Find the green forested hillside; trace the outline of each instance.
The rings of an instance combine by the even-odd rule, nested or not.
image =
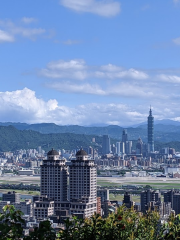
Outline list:
[[[96,144],[91,142],[93,136],[89,135],[77,134],[69,133],[45,134],[41,134],[41,133],[30,130],[18,130],[12,126],[4,127],[6,126],[0,126],[0,151],[11,151],[19,149],[37,148],[37,147],[42,145],[43,149],[47,150],[53,147],[53,148],[60,149],[64,148],[65,149],[72,149],[83,147],[93,146]],[[96,136],[96,141],[97,143],[101,143],[102,141],[101,137]]]
[[[57,133],[43,134],[35,131],[29,130],[19,130],[12,126],[0,126],[0,151],[13,151],[19,149],[37,148],[38,146],[42,146],[43,149],[48,150],[53,147],[57,149],[74,149],[83,147],[84,148],[90,146],[100,149],[102,144],[102,136],[98,136],[95,134],[90,135],[86,134],[64,133]],[[155,150],[159,150],[163,147],[167,147],[167,146],[175,148],[178,151],[180,151],[180,141],[174,141],[166,143],[159,142],[155,142]],[[111,144],[115,144],[120,139],[111,138]],[[136,147],[136,142],[134,139],[133,144],[133,149],[137,148]],[[94,136],[96,140],[96,143],[92,143],[92,139]]]
[[[105,134],[107,134],[112,138],[117,139],[121,141],[123,128],[119,126],[113,125],[101,127],[87,127],[83,126],[73,125],[60,126],[53,123],[28,124],[24,123],[0,123],[0,126],[7,126],[11,125],[15,127],[16,129],[21,130],[30,130],[39,132],[44,134],[55,133],[70,133],[79,134],[92,135],[101,136]],[[156,124],[154,127],[154,140],[158,142],[162,142],[166,143],[174,141],[180,141],[180,126],[166,125],[160,124]],[[132,127],[127,128],[128,135],[128,139],[131,140],[137,140],[140,136],[144,142],[147,142],[147,125],[142,125],[134,128]]]

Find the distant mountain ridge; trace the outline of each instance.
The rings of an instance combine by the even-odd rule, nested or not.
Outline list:
[[[180,122],[178,121],[176,121],[168,119],[163,119],[161,120],[156,120],[154,121],[154,125],[162,124],[163,125],[169,125],[176,126],[180,126]],[[129,126],[129,127],[133,127],[134,128],[142,126],[147,125],[147,122],[143,122],[138,124],[137,124]]]
[[[43,134],[36,131],[28,130],[19,130],[12,126],[0,126],[0,151],[14,151],[20,149],[35,149],[39,146],[42,146],[43,149],[48,151],[48,150],[52,148],[59,149],[74,149],[81,148],[81,146],[85,147],[89,147],[90,145],[97,148],[102,142],[102,137],[96,136],[96,143],[92,143],[92,137],[94,137],[94,135],[75,134],[73,133],[56,133]]]
[[[0,126],[0,151],[14,151],[20,149],[31,149],[36,148],[40,146],[47,151],[52,148],[59,149],[65,149],[67,150],[78,149],[82,147],[85,148],[91,146],[101,151],[102,140],[102,136],[92,135],[79,134],[71,133],[55,133],[43,134],[39,132],[31,130],[19,130],[12,126]],[[176,140],[168,142],[155,142],[155,150],[159,150],[163,147],[170,147],[174,148],[178,151],[180,151],[180,141]],[[115,144],[118,140],[111,137],[111,144]],[[136,147],[137,139],[133,141],[133,149],[137,148]],[[92,142],[92,137],[95,137],[96,142]],[[115,128],[116,130],[116,125]]]
[[[0,123],[0,126],[12,126],[19,130],[29,130],[36,131],[43,134],[62,133],[72,133],[76,134],[95,135],[97,136],[108,135],[112,138],[117,139],[120,141],[122,136],[122,132],[124,128],[119,126],[113,125],[99,127],[97,126],[92,126],[88,127],[86,126],[70,125],[62,126],[51,123],[27,124],[25,123],[16,123],[8,122],[6,123]],[[169,119],[168,121],[162,121],[164,120],[160,121],[157,121],[157,124],[155,124],[154,129],[154,140],[156,141],[163,142],[180,141],[180,124],[178,125],[176,121],[174,121],[170,120],[170,124],[171,123],[175,122],[175,125],[165,125],[160,123],[163,122],[168,123]],[[144,142],[147,142],[147,124],[143,124],[145,125],[140,125],[137,127],[130,127],[126,128],[128,133],[128,136],[129,140],[137,140],[140,136]]]

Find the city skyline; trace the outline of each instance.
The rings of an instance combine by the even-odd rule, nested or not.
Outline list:
[[[153,114],[156,120],[163,119],[169,119],[180,121],[179,97],[180,69],[179,65],[180,59],[180,31],[177,24],[180,19],[180,0],[173,0],[153,2],[149,0],[128,1],[122,0],[109,0],[105,1],[99,0],[89,0],[82,3],[78,0],[53,0],[33,2],[29,0],[25,2],[21,0],[17,3],[12,0],[0,2],[0,39],[1,61],[0,67],[1,71],[0,77],[1,81],[0,104],[0,122],[21,122],[32,123],[51,122],[62,125],[71,124],[86,125],[101,124],[127,126],[147,121],[148,106],[152,104]]]

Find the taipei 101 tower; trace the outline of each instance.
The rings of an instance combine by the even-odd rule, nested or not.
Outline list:
[[[154,152],[154,117],[152,115],[152,111],[150,106],[150,109],[148,119],[148,130],[147,128],[148,132],[148,153],[153,152]]]

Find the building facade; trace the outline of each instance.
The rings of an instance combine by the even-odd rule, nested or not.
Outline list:
[[[126,143],[128,140],[128,138],[127,129],[123,129],[122,136],[122,142]]]
[[[41,186],[40,193],[41,191],[41,196],[46,196],[54,200],[56,210],[58,209],[65,208],[69,206],[68,201],[68,183],[67,185],[68,179],[68,168],[65,164],[65,160],[63,159],[59,159],[59,154],[56,150],[52,149],[52,150],[48,152],[46,160],[43,160],[43,162],[41,166]]]
[[[13,192],[4,193],[2,196],[2,201],[9,201],[11,203],[20,203],[20,194],[15,192],[16,191],[11,191]]]
[[[70,191],[70,211],[72,215],[75,214],[82,214],[84,218],[85,217],[89,217],[95,213],[97,209],[97,179],[96,164],[95,166],[94,160],[88,160],[88,156],[86,152],[82,149],[76,153],[76,160],[72,160],[70,167],[69,165],[70,173],[69,177]]]
[[[102,150],[102,154],[105,154],[103,155],[108,154],[111,152],[110,139],[108,135],[103,135]]]
[[[131,193],[130,195],[127,191],[124,195],[123,203],[126,207],[127,208],[132,208],[130,207],[134,206],[134,201],[133,203],[132,198]]]
[[[142,191],[141,194],[141,202],[140,200],[141,208],[141,212],[144,212],[148,210],[148,204],[151,202],[161,202],[160,195],[160,194],[159,190],[153,191],[155,190],[147,189],[149,190]]]
[[[37,219],[41,219],[48,218],[48,217],[53,215],[54,213],[54,202],[53,200],[46,197],[41,196],[39,200],[34,203],[33,210],[33,214]]]

